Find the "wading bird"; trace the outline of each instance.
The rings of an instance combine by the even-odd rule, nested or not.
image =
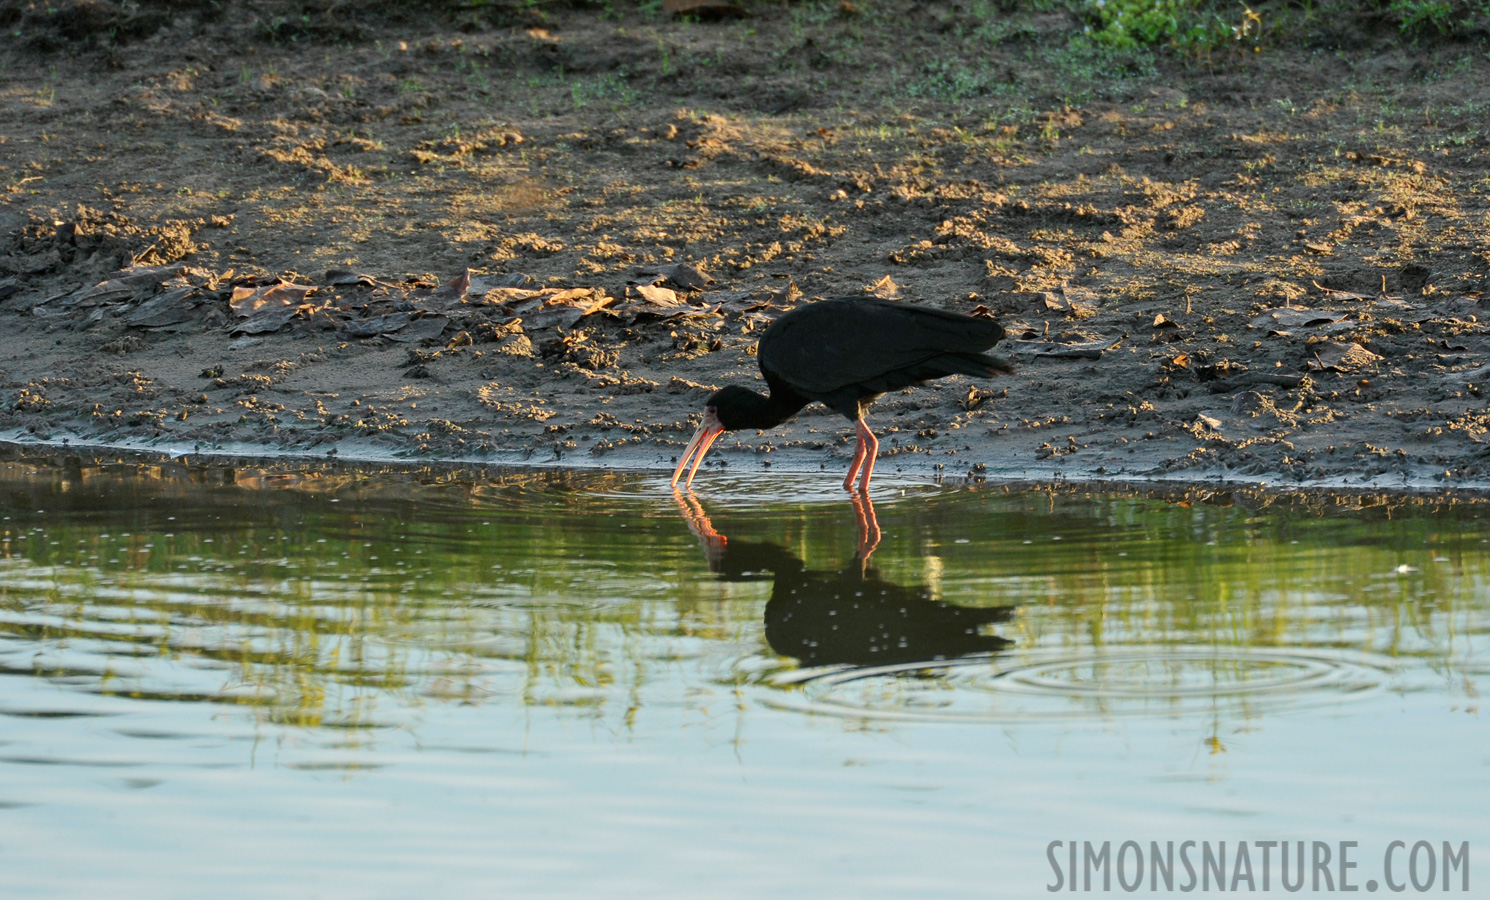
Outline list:
[[[882,394],[955,374],[984,377],[1013,370],[1006,360],[983,353],[1004,337],[1004,330],[995,320],[871,298],[827,299],[796,308],[775,321],[761,336],[756,356],[770,394],[766,396],[739,385],[729,385],[707,397],[703,420],[679,460],[671,481],[674,486],[692,460],[685,485],[689,486],[711,444],[725,430],[772,428],[788,420],[812,401],[822,402],[854,423],[858,441],[843,487],[850,491],[857,474],[860,492],[867,491],[879,443],[863,419],[864,409]]]
[[[839,665],[884,666],[991,655],[1007,648],[1013,641],[987,632],[991,625],[1009,622],[1016,608],[1009,606],[986,608],[963,607],[940,600],[927,586],[893,584],[868,564],[880,536],[877,524],[866,534],[866,524],[876,519],[869,495],[850,495],[860,527],[860,549],[851,563],[838,570],[811,570],[797,553],[771,541],[730,540],[716,530],[696,497],[674,492],[685,521],[704,546],[710,570],[725,582],[770,581],[773,589],[764,610],[765,638],[777,654],[796,657],[803,667]]]

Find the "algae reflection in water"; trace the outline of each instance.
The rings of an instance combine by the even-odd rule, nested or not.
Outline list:
[[[1485,837],[1477,802],[1486,785],[1477,697],[1485,663],[1490,528],[1478,504],[1369,496],[1291,498],[1246,491],[1163,496],[1075,489],[881,487],[869,509],[884,535],[869,553],[863,513],[836,490],[716,476],[701,496],[675,499],[659,476],[110,460],[65,455],[5,463],[0,486],[0,856],[23,896],[88,886],[127,897],[192,885],[226,897],[315,883],[332,896],[421,889],[438,858],[442,879],[461,890],[668,895],[728,871],[728,895],[751,896],[793,885],[832,895],[903,895],[908,879],[935,896],[980,895],[991,877],[1044,892],[1046,841],[1076,837],[1396,839]],[[159,836],[195,862],[161,868]],[[266,853],[283,859],[271,876],[253,861]]]

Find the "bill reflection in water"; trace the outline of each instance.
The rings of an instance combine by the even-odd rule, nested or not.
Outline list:
[[[696,496],[674,492],[685,521],[704,547],[710,567],[723,581],[772,581],[772,592],[764,613],[766,639],[774,653],[797,658],[804,667],[836,665],[863,666],[898,665],[997,653],[1013,642],[987,632],[989,626],[1009,621],[1016,607],[973,608],[938,601],[925,585],[899,585],[885,580],[868,562],[881,537],[871,501],[865,496],[853,498],[859,529],[859,549],[848,566],[838,570],[812,570],[786,547],[774,543],[731,540],[715,530]]]

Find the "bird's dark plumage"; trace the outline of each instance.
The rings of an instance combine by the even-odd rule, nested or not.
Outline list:
[[[710,566],[724,581],[772,580],[772,592],[764,612],[766,642],[777,653],[798,658],[803,666],[846,665],[858,666],[895,665],[993,653],[1007,648],[1013,641],[986,632],[989,625],[1009,622],[1015,607],[967,608],[937,599],[924,585],[901,585],[883,579],[878,571],[855,563],[838,572],[809,570],[800,558],[780,545],[730,540]]]
[[[760,338],[757,354],[760,369],[771,391],[768,397],[733,384],[708,397],[704,422],[674,471],[674,484],[691,458],[697,455],[688,482],[711,442],[724,430],[773,427],[789,419],[810,402],[823,402],[855,423],[860,441],[844,487],[849,487],[861,464],[867,462],[860,488],[866,490],[878,443],[862,420],[864,407],[882,394],[955,374],[983,377],[1013,370],[1005,360],[983,353],[1004,337],[1004,330],[995,320],[871,298],[847,298],[818,301],[793,310],[774,322]]]
[[[938,378],[956,374],[986,377],[1000,371],[1012,371],[1005,361],[982,354],[1004,337],[1004,330],[995,320],[877,299],[827,299],[798,308],[771,324],[758,343],[758,363],[773,393],[779,385],[806,399],[821,401],[853,420],[857,418],[859,401]]]

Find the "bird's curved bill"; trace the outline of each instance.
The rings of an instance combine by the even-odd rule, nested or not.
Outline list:
[[[706,409],[703,422],[694,434],[680,458],[672,477],[671,483],[674,487],[692,458],[693,462],[685,483],[685,488],[689,487],[693,478],[712,444],[725,429],[719,421],[712,408]]]

